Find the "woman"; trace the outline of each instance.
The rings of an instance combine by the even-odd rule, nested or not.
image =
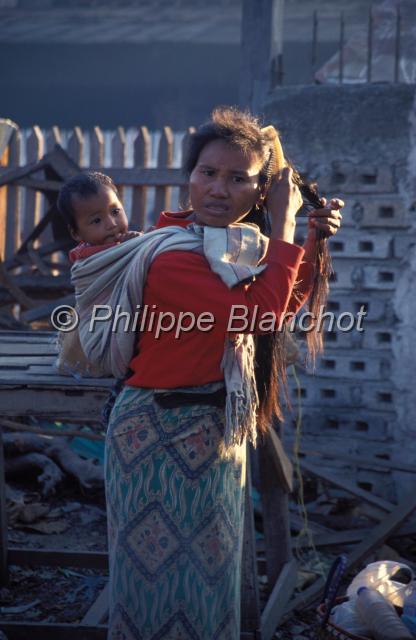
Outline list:
[[[235,640],[240,637],[240,576],[245,474],[245,445],[247,438],[255,442],[256,415],[261,430],[265,431],[278,402],[273,396],[278,356],[257,347],[257,390],[254,375],[253,333],[262,332],[258,319],[272,312],[278,321],[286,310],[297,310],[305,301],[312,285],[316,229],[332,236],[340,226],[342,201],[331,200],[331,207],[311,212],[310,229],[304,249],[294,245],[295,216],[302,202],[290,168],[283,166],[272,134],[262,131],[254,118],[231,108],[220,108],[192,137],[185,166],[188,173],[191,210],[179,213],[162,213],[155,231],[145,236],[145,269],[134,271],[125,299],[136,296],[136,289],[143,287],[142,308],[169,319],[188,313],[189,324],[179,332],[164,330],[151,313],[141,332],[137,354],[129,362],[130,374],[112,410],[107,437],[105,470],[109,526],[110,598],[109,638]],[[241,324],[229,326],[237,308],[253,325],[241,333]],[[266,205],[270,220],[270,242],[258,230],[266,227]],[[191,327],[192,319],[205,314],[203,322]],[[118,342],[113,356],[115,360],[123,349]],[[271,167],[280,173],[270,179]],[[161,251],[158,243],[168,242]]]

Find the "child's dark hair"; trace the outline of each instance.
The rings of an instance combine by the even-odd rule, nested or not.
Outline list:
[[[98,193],[101,186],[109,188],[118,196],[118,191],[112,179],[108,176],[99,172],[83,172],[74,176],[64,184],[59,193],[57,201],[57,207],[59,212],[62,216],[69,227],[76,231],[77,227],[73,205],[72,196],[76,195],[82,198],[87,198]]]

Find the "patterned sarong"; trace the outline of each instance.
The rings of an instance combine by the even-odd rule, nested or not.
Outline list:
[[[109,640],[240,640],[240,582],[243,529],[245,470],[245,443],[223,452],[224,413],[222,409],[205,405],[188,405],[166,410],[155,403],[152,389],[125,387],[117,399],[112,412],[106,442],[105,469],[109,536],[110,580],[110,601]]]

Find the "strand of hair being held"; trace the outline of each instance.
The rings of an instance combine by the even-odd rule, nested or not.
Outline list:
[[[314,268],[314,276],[312,288],[308,303],[308,310],[312,314],[312,318],[317,318],[321,310],[326,306],[329,289],[329,280],[333,272],[332,263],[328,245],[328,239],[322,231],[315,230],[317,237],[317,241],[315,245]],[[308,363],[314,367],[316,359],[316,355],[323,351],[323,341],[322,332],[318,330],[317,325],[314,324],[311,331],[308,331],[306,336],[308,355]],[[315,187],[301,182],[299,176],[299,188],[306,203],[312,205],[315,209],[324,208],[320,198]]]

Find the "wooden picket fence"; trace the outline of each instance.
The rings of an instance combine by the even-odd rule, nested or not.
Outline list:
[[[110,175],[119,189],[130,224],[130,228],[140,230],[151,224],[161,210],[176,209],[180,204],[185,205],[187,198],[187,181],[180,168],[183,150],[192,127],[185,132],[174,132],[166,125],[161,132],[151,133],[145,125],[126,131],[121,127],[112,132],[104,132],[97,126],[88,132],[76,126],[72,131],[61,130],[55,126],[43,132],[38,125],[26,130],[15,130],[0,162],[0,176],[5,170],[36,162],[58,142],[83,169],[98,170]],[[0,189],[0,256],[6,259],[12,256],[17,248],[39,221],[47,208],[43,196],[32,189],[10,185]],[[45,231],[41,239],[42,243],[51,242],[51,232]]]

